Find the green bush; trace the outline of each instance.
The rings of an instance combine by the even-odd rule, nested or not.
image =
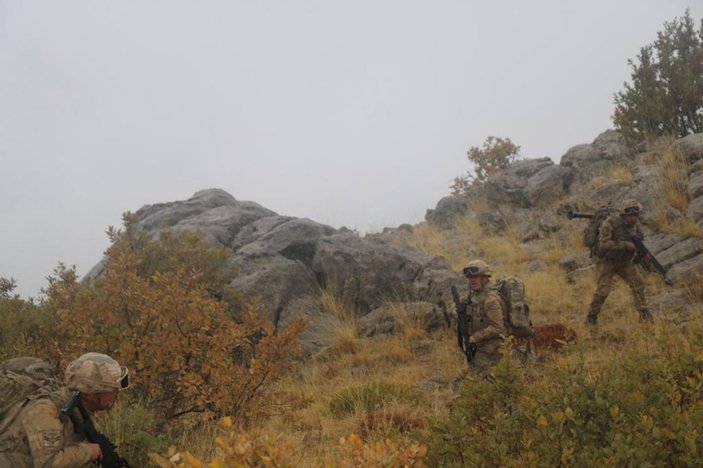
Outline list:
[[[703,132],[703,28],[697,30],[688,10],[684,16],[665,23],[664,29],[657,34],[657,38],[652,44],[642,47],[636,61],[628,60],[631,70],[631,84],[624,83],[625,90],[615,94],[615,102],[616,106],[613,117],[616,128],[633,144],[652,137],[672,134],[682,137],[690,133]]]
[[[411,388],[399,385],[380,382],[374,382],[346,389],[333,396],[329,404],[329,410],[333,415],[338,417],[354,413],[358,411],[364,411],[366,412],[375,411],[388,406],[395,402],[418,404],[420,400],[420,393]]]
[[[484,142],[481,148],[475,146],[468,149],[467,156],[473,167],[473,172],[468,172],[465,176],[456,177],[453,183],[450,187],[453,195],[458,195],[467,194],[470,190],[472,186],[482,184],[492,174],[507,167],[519,157],[520,147],[516,145],[508,138],[489,136]]]
[[[700,466],[703,459],[703,340],[699,331],[686,338],[677,331],[661,327],[647,348],[623,355],[598,370],[577,352],[562,361],[554,377],[528,383],[522,370],[506,359],[495,368],[495,381],[468,380],[449,417],[433,423],[427,437],[429,465],[436,466]]]
[[[154,452],[165,452],[175,441],[168,438],[165,434],[159,433],[157,421],[153,413],[142,405],[128,402],[122,395],[115,406],[110,411],[96,412],[93,416],[98,429],[103,432],[116,445],[118,453],[129,462],[131,466],[148,466],[148,454]]]
[[[14,357],[23,356],[35,356],[50,359],[50,354],[52,330],[57,318],[42,304],[38,304],[31,300],[26,300],[13,293],[17,283],[13,279],[0,278],[0,361]]]

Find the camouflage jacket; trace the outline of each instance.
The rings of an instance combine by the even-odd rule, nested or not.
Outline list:
[[[17,416],[7,429],[0,436],[0,467],[10,466],[19,468],[28,467],[84,467],[90,465],[91,450],[85,440],[75,433],[72,424],[68,418],[60,414],[60,407],[69,400],[70,392],[67,388],[62,388],[56,392],[32,399]]]
[[[505,304],[498,292],[490,288],[486,288],[478,294],[472,294],[469,298],[469,313],[471,317],[471,326],[472,338],[476,342],[478,351],[491,354],[499,352],[502,339],[506,334],[504,323],[504,312]]]
[[[624,262],[633,260],[634,252],[627,250],[625,243],[631,241],[632,236],[637,236],[643,239],[641,228],[639,221],[633,225],[626,224],[618,213],[614,213],[603,222],[600,227],[599,232],[597,255],[604,260],[614,262]]]

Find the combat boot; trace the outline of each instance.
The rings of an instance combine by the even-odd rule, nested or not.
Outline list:
[[[596,326],[597,324],[597,322],[598,316],[594,314],[588,314],[587,317],[586,323],[591,326]]]
[[[653,317],[650,311],[646,309],[644,309],[639,311],[640,321],[642,322],[646,322],[650,323],[653,322]]]

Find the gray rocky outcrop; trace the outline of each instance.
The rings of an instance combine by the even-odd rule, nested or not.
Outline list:
[[[548,158],[541,158],[537,159],[532,159],[520,160],[513,163],[506,168],[488,177],[483,186],[484,195],[486,199],[491,206],[496,207],[505,204],[523,207],[527,207],[531,206],[530,198],[525,190],[528,184],[528,180],[543,169],[555,164]],[[535,188],[540,185],[539,183],[534,183]]]
[[[321,299],[323,291],[329,292],[361,317],[389,302],[429,303],[433,307],[443,306],[450,300],[449,286],[462,282],[462,277],[451,269],[444,259],[431,256],[405,246],[386,242],[384,236],[364,238],[347,229],[337,229],[309,220],[280,215],[253,202],[240,201],[220,189],[201,190],[185,201],[147,205],[136,212],[136,226],[155,239],[162,228],[169,228],[177,232],[188,230],[199,231],[210,245],[228,248],[231,253],[227,261],[235,273],[229,283],[231,287],[257,303],[259,312],[269,318],[279,327],[286,327],[297,317],[303,317],[309,325],[301,340],[309,351],[329,345],[335,329],[341,326],[340,320],[325,311]],[[102,274],[102,267],[100,263],[86,276],[88,280]]]
[[[162,227],[177,232],[199,230],[208,244],[229,249],[228,263],[234,273],[228,285],[259,304],[257,310],[283,329],[300,316],[309,323],[301,341],[310,352],[330,345],[343,322],[327,310],[322,295],[331,294],[356,314],[359,335],[364,336],[393,333],[410,324],[428,330],[444,325],[450,286],[467,283],[444,259],[407,247],[414,228],[407,224],[363,237],[346,228],[338,229],[306,219],[280,215],[256,203],[238,200],[221,189],[201,190],[187,200],[147,205],[136,212],[138,226],[155,239]],[[475,205],[463,197],[444,197],[425,216],[427,223],[447,229],[444,246],[469,258],[484,258],[499,267],[506,259],[500,253],[486,252],[454,224],[459,217],[468,216],[475,218],[486,236],[514,234],[524,253],[526,275],[549,268],[544,250],[569,242],[585,227],[586,220],[567,220],[565,213],[570,210],[589,212],[608,202],[637,197],[642,202],[646,244],[669,271],[668,276],[679,286],[700,283],[703,266],[703,239],[693,231],[692,221],[703,228],[703,134],[691,135],[674,142],[674,149],[682,152],[690,163],[687,184],[688,204],[683,213],[667,204],[664,172],[646,153],[636,156],[618,132],[606,131],[589,144],[572,146],[557,165],[548,158],[518,161],[492,175],[471,193],[483,200]],[[585,249],[563,257],[559,262],[568,281],[593,272],[594,264]],[[682,295],[666,292],[653,307],[663,310],[684,310]],[[590,176],[608,174],[607,169],[626,161],[631,174],[619,180],[600,176],[598,184],[592,183]],[[661,221],[673,226],[688,222],[689,230],[660,229]],[[102,275],[102,261],[86,275],[86,280]],[[548,238],[550,243],[536,242]]]
[[[678,140],[673,145],[673,149],[677,151],[681,151],[688,159],[691,164],[703,159],[703,133],[698,133],[689,135]]]
[[[463,197],[455,196],[446,196],[439,200],[439,201],[434,209],[429,209],[426,211],[425,220],[430,224],[442,227],[448,227],[452,225],[456,219],[462,216],[467,212],[468,208],[466,201]]]
[[[607,130],[596,137],[592,144],[580,144],[572,147],[560,158],[560,165],[574,169],[574,173],[580,181],[584,181],[588,180],[595,175],[599,175],[617,163],[621,163],[625,161],[633,159],[635,153],[633,149],[628,146],[624,138],[619,132],[612,130]]]

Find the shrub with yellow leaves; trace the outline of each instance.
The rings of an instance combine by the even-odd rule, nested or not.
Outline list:
[[[413,442],[406,446],[401,446],[398,442],[388,439],[366,443],[357,434],[353,433],[346,437],[342,437],[339,442],[338,449],[341,455],[341,459],[338,467],[425,467],[424,460],[427,451],[427,445]]]
[[[215,438],[218,453],[208,463],[204,462],[198,457],[187,451],[179,452],[173,445],[165,455],[150,453],[149,458],[161,468],[200,468],[204,467],[219,468],[230,467],[234,468],[245,467],[287,467],[299,466],[298,446],[291,441],[285,439],[280,435],[275,435],[263,430],[255,430],[250,433],[237,431],[232,417],[226,417],[221,420],[220,428],[221,432]]]
[[[110,230],[111,245],[106,254],[103,275],[90,284],[79,284],[74,276],[60,272],[50,284],[47,295],[58,319],[56,333],[61,355],[69,358],[87,351],[98,351],[114,356],[132,370],[133,384],[126,396],[137,399],[156,414],[162,423],[186,415],[196,421],[229,414],[244,422],[266,410],[268,384],[277,378],[301,353],[297,338],[304,328],[303,322],[295,322],[284,331],[277,331],[268,320],[259,316],[253,306],[241,304],[225,284],[232,275],[226,268],[227,249],[211,249],[194,233],[177,235],[165,230],[160,240],[152,240],[134,226],[134,217],[124,215],[125,231]]]

